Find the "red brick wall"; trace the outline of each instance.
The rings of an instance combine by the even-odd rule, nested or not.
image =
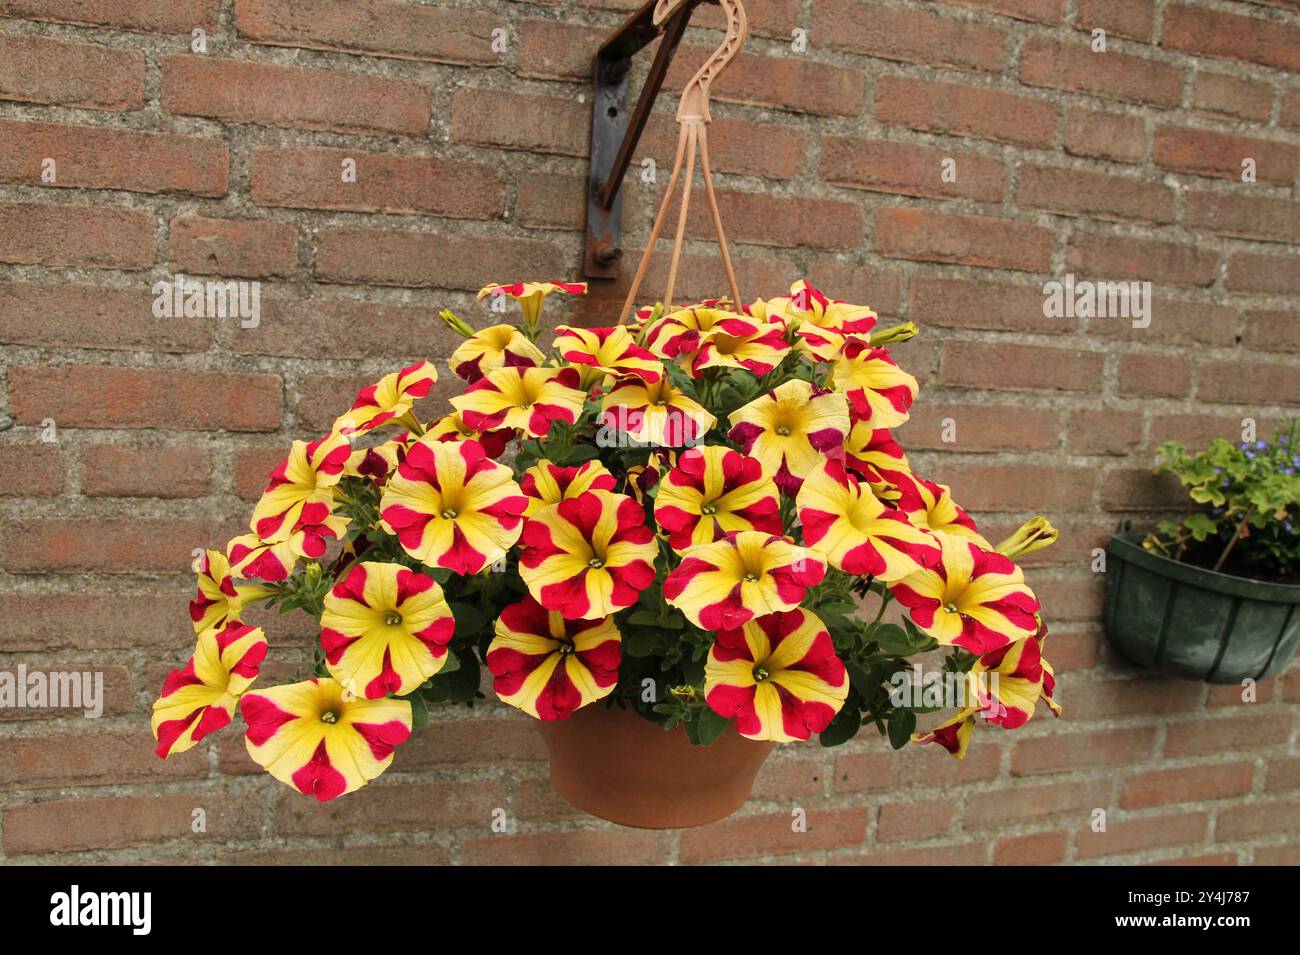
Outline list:
[[[1030,580],[1047,607],[1066,716],[1011,733],[981,731],[964,764],[931,749],[894,754],[866,736],[839,750],[787,746],[765,768],[754,802],[730,821],[677,835],[620,830],[569,811],[550,790],[535,728],[500,705],[442,711],[367,791],[322,809],[255,771],[235,731],[165,764],[151,755],[146,713],[163,674],[187,654],[191,549],[221,544],[241,526],[268,470],[292,438],[318,435],[359,386],[416,357],[444,358],[452,341],[435,316],[444,305],[482,322],[471,293],[486,281],[576,276],[580,258],[591,52],[633,4],[628,0],[425,3],[385,0],[0,0],[0,666],[93,667],[105,676],[105,715],[95,722],[57,711],[0,711],[0,841],[6,861],[622,861],[1035,862],[1148,861],[1300,862],[1299,669],[1243,705],[1235,690],[1145,676],[1113,658],[1098,629],[1104,581],[1088,565],[1119,517],[1148,518],[1172,497],[1146,474],[1159,441],[1237,434],[1243,416],[1266,426],[1300,406],[1300,201],[1300,3],[1209,0],[752,0],[752,40],[716,89],[714,155],[744,294],[772,296],[800,276],[923,330],[897,354],[925,386],[913,420],[899,433],[921,470],[947,483],[996,533],[1041,509],[1065,531],[1058,546],[1031,560]],[[263,280],[262,324],[151,316],[151,286],[174,273]],[[1136,330],[1120,319],[1045,319],[1041,284],[1065,275],[1154,283],[1153,324]],[[703,216],[693,223],[682,294],[699,297],[723,286]],[[313,636],[304,625],[271,620],[272,679],[293,674]],[[630,252],[645,242],[656,189],[632,179],[625,210]],[[716,39],[717,13],[707,9],[681,49],[673,89]],[[637,158],[671,162],[673,102],[663,102]],[[611,319],[622,281],[552,319]],[[342,158],[358,160],[360,182],[339,183]],[[1095,808],[1109,813],[1104,837],[1087,827]],[[208,53],[190,52],[193,28],[207,30]],[[807,811],[809,832],[791,832],[791,809]],[[1240,182],[1242,157],[1255,159],[1258,182]],[[1089,50],[1092,29],[1106,30],[1107,52]],[[808,30],[808,52],[791,51],[794,29]],[[206,809],[206,833],[191,833],[191,813]],[[941,441],[942,419],[956,421],[957,442]],[[956,182],[939,177],[942,159],[956,159]],[[43,158],[57,160],[55,182],[41,181]],[[492,834],[497,807],[514,831]]]

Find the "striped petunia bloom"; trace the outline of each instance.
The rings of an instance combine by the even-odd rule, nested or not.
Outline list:
[[[770,476],[765,475],[759,460],[724,447],[707,446],[690,449],[681,456],[676,467],[665,476],[655,499],[654,515],[661,528],[669,533],[670,545],[679,553],[691,545],[719,540],[731,531],[756,530],[776,535],[783,532],[778,491]]]
[[[557,326],[554,350],[562,360],[579,367],[585,387],[595,385],[609,374],[620,378],[633,377],[652,383],[660,380],[665,374],[662,363],[650,352],[636,344],[632,335],[625,326],[586,328]]]
[[[443,567],[463,575],[474,574],[503,557],[519,537],[527,501],[508,467],[490,459],[477,441],[444,442],[427,435],[413,444],[380,499],[380,522],[395,535],[405,551],[429,567]]]
[[[524,367],[539,366],[545,362],[545,354],[517,328],[509,324],[499,324],[474,333],[458,346],[449,358],[449,366],[456,375],[472,383],[478,380],[488,372],[504,367]]]
[[[744,339],[759,336],[769,329],[769,324],[755,318],[720,308],[702,305],[675,310],[663,316],[647,329],[645,339],[647,346],[652,353],[664,360],[693,355],[699,350],[703,339],[713,333]]]
[[[269,582],[283,581],[291,575],[299,559],[289,541],[272,544],[264,543],[254,533],[235,537],[228,542],[227,554],[233,572],[243,578],[252,578]]]
[[[229,622],[239,623],[243,609],[256,601],[271,596],[271,589],[255,584],[237,583],[227,556],[220,551],[208,549],[196,562],[197,590],[195,598],[190,602],[189,609],[196,635],[210,629],[223,627]]]
[[[267,651],[267,643],[263,630],[235,622],[229,622],[219,628],[211,628],[199,634],[193,654],[183,668],[171,671],[165,679],[159,699],[153,705],[151,727],[158,744],[155,752],[162,758],[190,749],[207,735],[226,726],[231,721],[237,701],[256,679]]]
[[[663,593],[668,602],[679,609],[698,627],[711,631],[739,627],[754,617],[793,609],[801,603],[808,587],[817,585],[825,575],[825,562],[816,554],[781,537],[758,531],[731,532],[720,541],[694,545],[684,551],[681,563],[668,575],[663,584]]]
[[[466,426],[484,432],[505,428],[520,430],[533,437],[545,437],[554,421],[573,424],[582,411],[587,394],[579,389],[580,377],[575,368],[528,368],[508,367],[491,371],[461,394],[450,399]]]
[[[440,585],[429,576],[399,564],[366,561],[355,564],[324,598],[320,641],[329,673],[355,695],[375,700],[389,693],[404,697],[441,669],[447,660],[447,645],[454,634],[455,622]]]
[[[824,458],[842,457],[844,442],[850,427],[848,407],[842,395],[816,388],[806,381],[794,379],[752,401],[731,414],[729,436],[747,454],[758,459],[784,493],[794,496],[804,477]]]
[[[255,506],[249,526],[260,541],[267,544],[288,542],[293,553],[300,557],[316,559],[323,554],[329,540],[341,537],[347,526],[347,520],[334,515],[334,487],[342,477],[351,452],[349,440],[337,430],[311,444],[294,440],[290,454],[272,473],[268,486]]]
[[[931,535],[911,524],[902,512],[883,503],[838,461],[826,461],[816,467],[805,480],[796,500],[805,544],[826,558],[833,567],[850,574],[875,577],[885,581],[899,580],[923,567],[938,564],[940,556],[938,543]]]
[[[414,424],[411,414],[414,401],[428,395],[437,378],[436,367],[430,361],[421,361],[399,371],[386,375],[379,382],[360,390],[350,410],[336,421],[334,429],[346,435],[365,433],[387,423],[400,421],[410,426]]]
[[[871,308],[830,299],[824,292],[802,279],[791,284],[789,296],[767,301],[766,308],[768,314],[781,319],[797,328],[828,329],[851,335],[868,335],[876,325],[878,315]]]
[[[575,296],[584,295],[588,288],[587,283],[549,282],[516,282],[503,284],[490,284],[483,287],[477,294],[477,299],[502,296],[516,299],[520,306],[525,323],[531,329],[538,329],[544,298],[557,292]]]
[[[635,442],[658,447],[681,447],[695,443],[715,425],[717,419],[697,402],[672,385],[667,375],[653,384],[634,378],[620,380],[601,400],[601,425],[615,437],[623,435]]]
[[[617,479],[598,461],[589,461],[577,466],[559,466],[546,459],[541,459],[537,464],[525,471],[520,480],[520,488],[529,499],[524,517],[531,517],[546,507],[577,496],[591,490],[614,491]]]
[[[886,471],[908,472],[910,467],[905,453],[888,429],[874,429],[868,421],[858,421],[853,423],[844,445],[844,459],[846,467],[856,472],[875,488],[879,488],[890,482],[882,474]]]
[[[527,595],[522,600],[504,608],[495,624],[495,634],[484,659],[494,678],[494,690],[502,701],[542,720],[566,719],[576,710],[610,694],[616,686],[621,658],[621,638],[612,617],[568,620],[561,613],[547,610]]]
[[[832,381],[835,389],[847,397],[854,421],[867,421],[875,429],[888,429],[902,424],[909,418],[909,410],[918,392],[916,379],[896,365],[885,348],[873,348],[858,342],[849,342],[833,366]]]
[[[658,546],[647,523],[643,508],[628,496],[600,490],[587,492],[543,509],[525,523],[518,572],[534,598],[546,609],[559,611],[568,619],[602,618],[636,602],[641,591],[653,584]]]
[[[412,726],[411,703],[391,698],[368,700],[356,698],[334,679],[312,679],[244,694],[239,706],[247,728],[245,741],[250,757],[275,778],[322,802],[356,791],[384,772],[392,762],[394,748],[408,739]]]
[[[928,530],[936,534],[945,534],[964,538],[989,551],[993,548],[978,531],[974,521],[965,510],[955,503],[947,486],[928,481],[908,472],[889,472],[883,474],[897,492],[897,506],[914,526]]]
[[[407,450],[416,437],[409,431],[402,431],[390,439],[371,447],[358,448],[352,451],[344,467],[343,476],[368,478],[378,483],[382,484],[393,470],[403,461]]]
[[[943,533],[938,538],[943,556],[938,566],[921,568],[912,574],[888,585],[893,595],[905,607],[915,625],[944,645],[957,647],[978,654],[989,653],[1031,636],[1037,631],[1039,603],[1025,583],[1021,569],[1007,558],[966,539]]]
[[[691,354],[688,367],[692,377],[699,378],[705,369],[715,367],[746,369],[755,375],[765,375],[774,369],[790,351],[783,328],[775,324],[759,326],[755,332],[743,335],[733,335],[718,327],[700,336],[697,347]]]
[[[429,425],[425,433],[431,435],[437,440],[446,442],[450,441],[475,440],[482,444],[489,457],[498,460],[516,434],[511,428],[485,432],[481,432],[466,425],[459,413],[453,411]]]
[[[795,609],[754,618],[738,628],[719,630],[705,665],[705,702],[719,715],[736,718],[738,731],[747,738],[783,742],[804,740],[826,728],[846,701],[849,685],[845,667],[835,652],[833,642],[822,621],[808,610]]]

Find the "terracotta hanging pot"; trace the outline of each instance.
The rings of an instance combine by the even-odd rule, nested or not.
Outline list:
[[[775,744],[746,740],[732,726],[708,746],[693,746],[681,726],[668,731],[631,711],[597,704],[580,709],[567,720],[538,723],[549,756],[551,781],[555,790],[572,805],[591,814],[630,827],[661,829],[697,826],[726,817],[748,801],[757,773]]]

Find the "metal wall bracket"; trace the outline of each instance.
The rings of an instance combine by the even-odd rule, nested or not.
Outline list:
[[[653,22],[657,0],[649,0],[599,48],[595,58],[590,168],[587,186],[587,228],[583,273],[587,279],[615,279],[620,274],[622,193],[621,188],[634,152],[665,79],[673,57],[695,8],[710,0],[687,0],[659,27]],[[632,57],[662,35],[662,39],[635,107],[630,113],[627,107]]]

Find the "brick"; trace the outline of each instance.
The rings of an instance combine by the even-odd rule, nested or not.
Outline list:
[[[668,852],[667,837],[662,833],[623,830],[613,830],[545,832],[515,835],[501,834],[469,840],[461,846],[459,856],[462,865],[649,865],[663,862]]]
[[[1124,729],[1078,730],[1067,734],[1055,729],[1048,734],[1016,741],[1011,754],[1011,775],[1016,776],[1033,776],[1038,773],[1053,773],[1097,767],[1112,767],[1149,760],[1156,749],[1156,728],[1152,726],[1132,726]]]
[[[1243,341],[1247,347],[1270,351],[1300,352],[1300,316],[1293,312],[1281,311],[1251,311],[1247,313],[1243,333]]]
[[[258,278],[290,276],[297,269],[297,231],[293,224],[266,220],[215,219],[191,216],[172,219],[170,226],[170,266],[175,271],[181,273]]]
[[[1064,861],[1069,836],[1065,830],[1052,830],[1017,836],[1008,836],[1000,838],[994,846],[994,865],[1051,865]]]
[[[0,538],[5,544],[2,560],[5,568],[14,573],[96,573],[126,574],[139,572],[172,573],[184,572],[191,567],[194,548],[219,539],[226,539],[212,519],[170,518],[138,518],[132,519],[37,518],[13,521],[0,532]]]
[[[874,109],[876,119],[883,123],[901,125],[930,132],[974,137],[1035,147],[1049,147],[1054,139],[1059,117],[1058,107],[1035,97],[982,87],[890,76],[878,79]]]
[[[680,831],[680,852],[682,863],[694,863],[762,856],[778,856],[859,846],[865,840],[869,814],[865,805],[830,809],[806,808],[807,831],[794,831],[791,812],[738,815],[708,825]]]
[[[428,86],[407,80],[336,71],[288,67],[247,61],[183,55],[163,59],[162,107],[172,115],[200,116],[228,123],[297,127],[359,133],[388,133],[410,136],[424,136],[429,128],[431,101]]]
[[[1072,105],[1067,108],[1064,136],[1064,151],[1076,155],[1128,163],[1141,163],[1147,154],[1146,125],[1141,117],[1109,112]]]
[[[753,193],[722,189],[716,192],[720,213],[729,241],[783,248],[804,246],[824,251],[851,250],[860,246],[864,229],[863,213],[859,203],[803,196],[780,197],[763,192]],[[715,234],[704,189],[698,189],[693,196],[688,215],[687,235],[710,240]]]
[[[924,328],[931,325],[945,327],[1000,331],[1059,332],[1072,330],[1077,320],[1065,316],[1049,317],[1044,315],[1045,295],[1040,285],[1015,285],[999,282],[958,278],[935,278],[915,275],[909,283],[909,318]]]
[[[1045,783],[1019,784],[1006,789],[972,793],[967,796],[963,824],[966,829],[1002,828],[1050,818],[1069,817],[1085,821],[1092,809],[1109,805],[1111,785],[1107,779],[1098,779],[1071,783]]]
[[[299,427],[322,432],[328,430],[337,417],[350,407],[356,394],[361,388],[373,383],[373,376],[354,375],[343,377],[339,376],[313,375],[298,389],[300,393],[297,408],[297,422]]]
[[[186,605],[191,595],[175,591],[97,591],[83,584],[74,592],[0,593],[0,610],[7,625],[0,630],[0,651],[17,653],[35,651],[148,649],[165,648],[170,652],[176,648],[178,634],[184,634],[191,625]],[[185,569],[184,562],[171,568]]]
[[[134,110],[144,106],[144,56],[139,50],[111,50],[91,44],[67,43],[39,36],[2,35],[0,39],[0,99],[34,103],[74,106],[108,110]]]
[[[1293,866],[1300,865],[1300,842],[1292,844],[1273,846],[1258,846],[1253,851],[1254,864],[1264,866]]]
[[[464,64],[492,65],[500,63],[500,55],[492,50],[492,30],[502,25],[501,18],[471,9],[451,9],[417,5],[395,0],[236,0],[235,25],[240,37],[253,43],[364,54],[427,61]]]
[[[63,488],[64,474],[61,451],[58,446],[34,441],[21,443],[11,441],[0,445],[0,497],[28,498],[57,496]]]
[[[1006,59],[1006,33],[994,27],[948,17],[926,10],[901,9],[861,0],[823,0],[814,9],[812,34],[818,42],[834,48],[881,58],[921,64],[991,72],[1001,71]]]
[[[534,239],[463,236],[357,228],[321,229],[317,237],[316,276],[318,281],[352,284],[366,284],[417,287],[457,288],[477,291],[485,282],[484,276],[509,274],[556,275],[565,271],[558,249],[552,244]]]
[[[941,362],[941,377],[946,384],[1016,391],[1031,390],[1093,392],[1099,391],[1104,357],[1100,352],[1087,352],[1030,345],[1010,345],[997,343],[950,341],[944,344]]]
[[[1191,381],[1191,367],[1189,362],[1181,357],[1135,353],[1121,354],[1117,374],[1118,393],[1123,397],[1157,397],[1182,398],[1190,395]]]
[[[1160,224],[1173,222],[1175,199],[1173,189],[1161,183],[1127,177],[1113,176],[1072,168],[1020,165],[1017,175],[1016,203],[1022,207],[1096,219],[1126,220]]]
[[[5,814],[4,847],[7,855],[113,849],[194,837],[191,827],[194,809],[204,808],[206,816],[205,840],[217,842],[259,831],[262,815],[256,803],[245,799],[198,792],[58,800],[8,807]]]
[[[1278,757],[1269,761],[1265,788],[1269,793],[1285,792],[1300,789],[1300,757]]]
[[[136,210],[62,205],[0,204],[0,261],[16,264],[133,270],[148,268],[154,262],[157,221],[152,214]]]
[[[987,852],[986,843],[979,841],[965,843],[930,845],[913,848],[901,848],[889,850],[869,849],[860,854],[835,856],[827,860],[827,864],[838,865],[899,867],[904,866],[974,866],[987,864]]]
[[[938,759],[934,747],[909,746],[897,752],[875,739],[876,733],[862,734],[871,741],[872,752],[837,753],[835,757],[834,788],[838,794],[886,790],[917,789],[930,796],[936,788],[990,780],[997,777],[1003,751],[996,740],[987,734],[974,741],[964,760]]]
[[[1087,825],[1080,826],[1076,840],[1076,858],[1084,859],[1135,852],[1149,849],[1203,842],[1208,826],[1209,816],[1203,812],[1171,815],[1148,816],[1120,821],[1108,821],[1105,832],[1097,832]]]
[[[1209,755],[1285,744],[1289,737],[1292,721],[1291,714],[1283,712],[1270,714],[1270,718],[1262,719],[1253,715],[1233,714],[1176,723],[1168,727],[1164,750],[1165,756],[1170,758]]]
[[[356,150],[315,148],[311,149],[254,149],[250,165],[252,201],[263,206],[430,215],[482,219],[500,218],[505,208],[505,191],[500,172],[490,166],[459,160],[453,162],[430,157],[360,153]],[[355,161],[356,181],[343,182],[344,160]]]
[[[407,771],[436,767],[467,765],[489,760],[493,765],[505,763],[534,762],[544,760],[546,753],[537,729],[531,719],[493,717],[478,719],[436,720],[404,746],[398,770]]]
[[[1022,20],[1052,24],[1061,23],[1065,0],[953,0],[958,5],[1000,14]]]
[[[1251,790],[1254,768],[1252,764],[1243,762],[1179,768],[1142,771],[1127,778],[1124,783],[1119,804],[1122,809],[1139,809],[1244,796]]]
[[[194,778],[205,776],[208,767],[201,751],[189,756],[164,761],[155,755],[152,735],[146,730],[142,732],[48,735],[9,737],[0,741],[0,789],[40,789],[64,786],[94,786],[133,782]]]
[[[256,328],[240,329],[233,339],[232,348],[237,353],[325,359],[380,359],[397,367],[409,357],[411,363],[419,358],[434,360],[451,352],[461,340],[442,323],[435,308],[344,299],[328,300],[318,297],[308,300],[263,297],[259,323]]]
[[[1044,607],[1048,609],[1051,621],[1098,621],[1102,615],[1105,591],[1104,581],[1099,574],[1089,572],[1081,577],[1044,579],[1036,578],[1033,583],[1033,590]],[[1062,473],[1056,476],[1049,475],[1043,479],[1045,484],[1044,495],[1059,493],[1057,489],[1065,482],[1074,480],[1082,498],[1091,499],[1091,475],[1086,476],[1079,470],[1062,469]],[[1071,714],[1076,717],[1082,716],[1083,710],[1072,697]],[[1053,507],[1063,510],[1068,506],[1057,500]],[[972,509],[979,510],[979,500],[970,500]],[[1004,506],[1002,510],[1015,510],[1009,506]]]
[[[1111,99],[1172,108],[1180,103],[1184,72],[1181,68],[1172,64],[1108,50],[1103,53],[1094,53],[1088,44],[1059,41],[1035,37],[1026,41],[1021,52],[1019,77],[1022,84],[1090,94]]]
[[[283,402],[280,376],[267,373],[232,373],[81,365],[44,367],[18,366],[9,368],[9,393],[16,419],[22,424],[37,424],[48,416],[61,428],[157,428],[195,430],[269,431],[279,428]]]
[[[518,67],[519,75],[547,79],[590,80],[593,72],[593,59],[604,37],[586,25],[567,24],[546,20],[529,19],[523,22],[519,34]]]
[[[1246,685],[1240,684],[1210,685],[1206,703],[1206,709],[1217,709],[1229,707],[1240,707],[1273,701],[1278,698],[1281,680],[1277,678],[1271,678],[1249,684],[1249,696]]]
[[[1163,48],[1199,55],[1244,61],[1293,72],[1300,70],[1300,28],[1276,21],[1196,7],[1183,3],[1172,4],[1165,10],[1160,43]]]
[[[98,0],[94,3],[87,3],[82,0],[0,0],[0,14],[15,17],[118,28],[126,30],[172,34],[189,34],[196,26],[211,32],[217,28],[220,0]]]
[[[1282,98],[1279,119],[1280,124],[1294,128],[1300,128],[1300,89],[1294,89],[1285,93]]]
[[[493,810],[508,805],[504,780],[459,780],[417,783],[388,783],[368,786],[345,799],[319,804],[294,792],[286,792],[280,797],[275,810],[274,827],[279,834],[331,836],[341,831],[382,833],[422,831],[450,827],[477,827],[486,833],[491,831]]]
[[[748,120],[715,116],[709,126],[709,143],[711,170],[716,173],[725,172],[785,180],[794,177],[802,169],[809,142],[807,131],[797,126],[770,121],[756,122]],[[651,115],[637,151],[637,158],[653,157],[664,176],[670,172],[678,140],[678,128],[671,113],[656,113]],[[585,191],[579,187],[577,197],[580,201]],[[625,185],[637,181],[630,175]],[[755,143],[761,143],[761,148],[755,148]]]
[[[586,215],[585,191],[587,187],[587,177],[577,175],[565,176],[550,172],[533,173],[525,172],[518,176],[514,218],[522,227],[533,229],[561,229],[569,231],[579,231],[585,229]],[[636,220],[629,216],[629,208],[638,196],[625,189],[622,223],[625,230],[629,230],[630,224]],[[625,184],[640,183],[639,179],[630,178]]]
[[[788,39],[793,28],[800,22],[800,0],[752,0],[744,5],[748,15],[751,34]],[[636,11],[643,5],[643,0],[578,0],[580,7],[619,11],[629,13]],[[692,25],[716,29],[722,29],[724,22],[721,12],[709,5],[695,11],[691,21]]]
[[[285,448],[281,446],[262,448],[241,448],[235,451],[232,470],[232,481],[235,492],[240,499],[246,501],[256,501],[261,495],[267,485],[270,473],[286,458]]]
[[[590,124],[589,107],[576,100],[549,96],[525,95],[485,89],[463,88],[455,91],[452,97],[452,137],[458,142],[508,149],[583,157],[587,155]]]
[[[1294,833],[1300,830],[1300,801],[1290,800],[1260,801],[1224,808],[1218,814],[1215,832],[1215,840],[1220,842],[1254,838],[1280,833]]]
[[[1170,475],[1159,478],[1153,477],[1149,469],[1121,469],[1109,471],[1103,476],[1100,495],[1103,510],[1113,512],[1156,511],[1184,510],[1186,506],[1186,496],[1176,478]]]
[[[860,116],[865,104],[865,76],[860,69],[843,68],[822,62],[811,62],[807,57],[786,55],[768,56],[748,52],[735,60],[710,88],[713,101],[739,103],[823,116]],[[715,45],[702,46],[684,43],[677,52],[665,83],[665,90],[678,94],[715,49]]]
[[[1129,454],[1141,445],[1142,415],[1138,412],[1129,412],[1107,409],[1103,410],[1079,410],[1071,413],[1067,445],[1068,452],[1074,454],[1105,454],[1118,455]]]
[[[1196,245],[1162,240],[1096,233],[1074,232],[1066,249],[1066,266],[1078,274],[1097,281],[1133,280],[1164,284],[1203,287],[1211,285],[1217,276],[1219,265],[1219,253]]]
[[[823,140],[820,175],[824,181],[872,191],[938,198],[964,198],[976,201],[1000,202],[1003,196],[1003,163],[998,159],[904,143],[843,137],[829,137]],[[944,181],[947,160],[951,160],[955,181]]]
[[[867,304],[877,311],[882,323],[888,318],[900,315],[901,280],[897,271],[872,268],[858,263],[833,261],[818,255],[805,273],[814,286],[827,291],[832,298]],[[917,339],[894,347],[904,349],[897,354],[905,353],[907,346],[919,344]],[[788,274],[788,265],[777,259],[777,263],[783,272]]]
[[[1229,256],[1225,287],[1232,291],[1257,292],[1281,295],[1293,295],[1300,291],[1300,263],[1294,255],[1271,255],[1251,253],[1234,253]]]
[[[1029,408],[1019,405],[976,405],[965,401],[948,403],[933,399],[913,408],[912,416],[898,431],[898,438],[907,450],[943,450],[977,453],[1055,449],[1058,445],[1061,429],[1058,413],[1047,409]],[[951,434],[954,441],[944,441],[945,433]]]
[[[1274,91],[1272,85],[1227,74],[1209,72],[1197,72],[1194,77],[1191,106],[1198,112],[1234,121],[1248,119],[1266,123],[1270,117]]]
[[[1033,501],[1037,510],[1066,509],[1077,507],[1080,500],[1090,498],[1092,491],[1093,473],[1085,468],[1027,465],[964,465],[944,470],[944,481],[952,487],[957,499],[970,510],[995,512],[1022,511],[1026,501]]]
[[[40,671],[46,674],[76,672],[82,674],[91,673],[90,679],[99,684],[102,694],[97,706],[103,716],[112,716],[132,711],[134,702],[130,672],[124,667],[62,661],[46,666],[28,666],[27,672]],[[82,721],[96,718],[86,716],[90,709],[84,696],[79,701],[75,696],[65,701],[80,704],[76,706],[48,706],[40,708],[0,708],[0,722],[42,720],[73,720]],[[148,753],[152,753],[153,743],[146,743],[151,737],[141,737],[136,741]],[[5,667],[5,671],[16,681],[19,672],[13,667]]]
[[[881,842],[928,839],[944,834],[951,824],[956,808],[956,801],[952,799],[937,799],[913,803],[887,803],[881,806],[877,823],[876,838]]]
[[[1089,319],[1089,333],[1147,344],[1157,341],[1163,344],[1184,344],[1226,346],[1235,344],[1238,308],[1219,305],[1199,299],[1157,297],[1153,295],[1148,307],[1149,327],[1134,327],[1131,320],[1116,318]]]
[[[1203,362],[1199,367],[1198,397],[1202,400],[1254,404],[1262,399],[1271,403],[1290,405],[1300,404],[1300,379],[1294,363],[1276,363],[1219,360]]]
[[[1185,197],[1184,222],[1187,227],[1235,237],[1300,244],[1300,203],[1276,197],[1245,196],[1220,192],[1190,191]]]
[[[1071,682],[1069,688],[1071,718],[1080,720],[1152,715],[1184,714],[1200,711],[1203,704],[1204,686],[1196,683],[1170,680],[1146,675],[1129,680],[1108,679]],[[1105,584],[1102,575],[1092,575],[1099,585]],[[1049,606],[1048,597],[1042,596],[1044,603]]]
[[[91,497],[147,497],[173,499],[202,497],[210,492],[211,461],[207,448],[201,445],[177,445],[131,446],[119,444],[101,444],[83,448],[81,458],[83,474],[81,484],[82,493]]]
[[[882,256],[1017,270],[1043,272],[1050,268],[1053,235],[1045,228],[1011,220],[986,217],[935,213],[916,208],[882,208],[877,211],[875,235],[876,251]]]
[[[1097,28],[1104,29],[1108,37],[1119,36],[1144,41],[1151,40],[1155,18],[1155,0],[1080,0],[1075,19],[1075,28],[1090,31]]]
[[[280,846],[264,849],[217,850],[216,863],[225,866],[300,866],[316,868],[335,866],[413,866],[450,865],[452,860],[450,848],[433,842],[404,843],[390,845],[354,844],[324,848],[287,848]]]
[[[766,761],[760,771],[753,790],[752,799],[765,801],[774,800],[781,801],[822,796],[823,780],[827,774],[822,758],[817,756],[788,757],[778,752]]]
[[[1153,151],[1154,162],[1161,167],[1182,172],[1242,182],[1243,162],[1247,159],[1255,160],[1255,173],[1259,181],[1290,186],[1296,177],[1300,162],[1300,146],[1280,142],[1187,127],[1163,126],[1156,130]]]
[[[6,319],[0,326],[0,343],[115,350],[137,350],[163,353],[205,351],[212,338],[212,325],[205,318],[157,318],[152,313],[153,292],[141,282],[126,288],[63,283],[44,285],[20,282],[0,283],[0,312]]]

